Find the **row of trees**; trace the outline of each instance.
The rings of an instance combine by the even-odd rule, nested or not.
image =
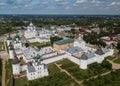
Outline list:
[[[12,27],[16,27],[27,26],[31,21],[38,27],[45,27],[45,26],[49,28],[52,25],[69,25],[73,27],[76,26],[84,26],[88,27],[92,25],[92,24],[96,24],[100,25],[98,27],[102,28],[105,27],[109,29],[109,30],[113,30],[113,28],[118,28],[120,27],[120,23],[119,21],[120,19],[118,18],[112,18],[112,17],[108,19],[105,18],[107,17],[99,17],[93,16],[93,17],[91,16],[87,17],[83,16],[79,17],[71,17],[73,16],[69,17],[71,16],[67,17],[68,16],[62,17],[57,17],[53,16],[49,17],[45,16],[47,17],[41,16],[11,16],[7,17],[3,17],[5,18],[1,21],[5,21],[1,23],[0,21],[0,29],[3,29],[1,30],[0,33],[2,30],[6,30],[5,31],[4,31],[1,33],[0,34],[0,35],[5,33],[8,32],[7,30],[10,30],[11,32],[12,28]],[[116,25],[113,24],[116,23]],[[116,31],[117,33],[119,32],[117,31]],[[120,31],[119,29],[118,30]]]
[[[104,32],[102,32],[99,34],[98,34],[94,32],[90,33],[92,34],[85,35],[84,34],[83,39],[88,43],[96,45],[105,47],[106,45],[101,39],[100,41],[100,37],[105,36],[109,35],[108,34]]]
[[[70,86],[72,83],[74,86],[78,86],[68,75],[62,72],[58,72],[60,73],[55,73],[54,75],[50,75],[46,77],[35,80],[27,82],[29,83],[24,86]]]
[[[54,42],[57,41],[64,39],[63,38],[56,36],[52,37],[50,37],[51,44],[53,45]]]
[[[84,85],[85,86],[119,86],[120,84],[120,70],[116,70],[116,71],[113,72],[113,70],[111,73],[104,76],[99,76],[98,78],[94,79],[94,78],[87,81],[86,79],[83,83]]]
[[[120,42],[118,42],[117,47],[117,48],[119,52],[120,55]]]
[[[2,60],[0,58],[0,86],[1,86],[2,82],[1,84],[2,78]]]

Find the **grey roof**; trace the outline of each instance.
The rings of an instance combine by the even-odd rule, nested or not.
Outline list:
[[[65,49],[65,51],[71,53],[72,54],[78,52],[83,51],[80,47],[76,46],[74,47],[72,47]]]
[[[104,48],[101,50],[105,53],[109,52],[109,49]]]
[[[80,59],[85,60],[89,59],[88,58],[85,54],[84,52],[81,57],[80,58]]]
[[[90,52],[88,53],[83,53],[80,59],[85,60],[95,57],[95,54]]]
[[[31,65],[29,66],[28,67],[28,71],[29,73],[34,72],[35,72],[35,68]]]
[[[102,49],[100,48],[99,47],[95,53],[99,55],[103,55],[104,53]]]
[[[95,57],[95,54],[91,52],[87,53],[84,54],[88,57],[88,59]]]
[[[12,36],[11,38],[10,34],[7,38],[7,40],[12,40]]]
[[[13,50],[14,49],[12,43],[10,42],[9,46],[10,50]]]
[[[48,67],[45,63],[44,65],[44,69],[48,69]]]
[[[12,60],[12,64],[16,64],[20,63],[20,61],[17,56],[15,56],[13,62]]]

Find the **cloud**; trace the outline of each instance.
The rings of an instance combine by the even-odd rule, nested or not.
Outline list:
[[[4,6],[8,4],[2,2],[1,1],[0,6]]]
[[[99,0],[92,0],[92,3],[101,3],[101,1]]]
[[[8,13],[9,12],[13,12],[13,8],[14,10],[14,12],[25,13],[31,13],[29,12],[34,13],[38,13],[43,12],[44,14],[49,13],[58,13],[56,12],[61,13],[59,12],[64,13],[70,13],[74,14],[73,13],[77,14],[82,13],[99,13],[97,12],[105,13],[109,12],[110,13],[116,13],[120,14],[120,11],[115,11],[120,9],[120,0],[0,0],[0,13],[4,11],[4,12]]]
[[[55,3],[58,5],[65,5],[69,4],[68,0],[55,0]]]
[[[113,1],[113,2],[109,4],[109,6],[113,6],[120,5],[120,2],[117,2]]]
[[[76,3],[77,4],[85,3],[87,0],[77,0]]]

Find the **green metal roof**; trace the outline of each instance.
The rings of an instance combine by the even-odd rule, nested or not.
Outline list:
[[[70,43],[74,42],[74,39],[68,38],[69,39],[65,39],[54,42],[56,44],[60,45]]]
[[[17,33],[16,36],[12,39],[15,40],[16,40],[17,37],[19,41],[20,39],[21,41],[21,38]]]

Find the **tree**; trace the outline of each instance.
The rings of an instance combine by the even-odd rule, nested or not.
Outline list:
[[[26,45],[24,46],[29,47],[29,44],[27,43],[24,44]]]
[[[101,63],[102,67],[109,69],[112,69],[112,64],[105,60]]]
[[[116,48],[118,49],[120,55],[120,42],[118,43]]]
[[[62,40],[63,38],[56,36],[52,37],[50,37],[51,44],[52,44],[56,41]]]

